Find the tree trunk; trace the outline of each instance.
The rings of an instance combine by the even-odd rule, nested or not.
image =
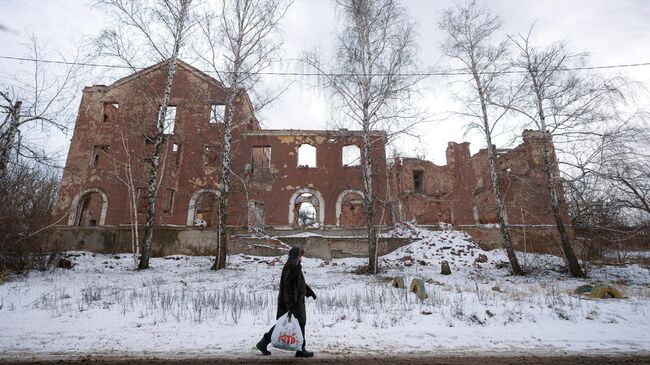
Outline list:
[[[22,101],[16,101],[11,109],[10,116],[10,125],[0,141],[0,177],[3,177],[6,171],[12,151],[15,138],[18,133],[20,120],[20,116]]]
[[[217,252],[214,263],[211,269],[216,270],[222,269],[226,267],[226,263],[228,247],[227,242],[227,214],[229,190],[230,186],[231,162],[231,149],[233,125],[235,102],[237,91],[237,86],[232,86],[228,96],[227,105],[227,114],[224,123],[224,134],[222,146],[222,163],[220,177],[220,181],[221,185],[219,197],[219,213]]]
[[[133,256],[134,262],[137,268],[140,251],[140,244],[138,226],[139,226],[138,221],[137,202],[136,189],[134,183],[131,166],[131,160],[129,156],[129,160],[127,168],[127,175],[129,199],[130,200],[129,205],[131,222],[132,238],[132,246]]]
[[[544,139],[543,146],[544,151],[543,152],[545,169],[551,201],[551,206],[556,225],[560,238],[561,246],[571,275],[575,277],[585,277],[585,275],[574,252],[564,223],[562,219],[559,204],[558,194],[556,188],[558,184],[553,172],[553,165],[551,159],[548,139],[546,133],[542,133]]]
[[[482,84],[475,68],[474,71],[474,78],[476,83],[482,110],[482,120],[487,146],[487,150],[490,173],[495,201],[496,215],[507,256],[510,262],[513,275],[523,275],[523,271],[520,266],[514,250],[514,246],[506,223],[504,217],[504,206],[500,191],[494,149],[491,138],[491,133],[489,121],[489,117],[487,111],[487,103]]]
[[[554,218],[559,235],[562,249],[571,275],[575,277],[586,277],[573,250],[566,228],[562,219],[559,207],[559,201],[556,188],[557,184],[553,171],[553,162],[551,158],[548,134],[546,130],[545,115],[543,105],[542,88],[535,72],[531,66],[529,61],[528,71],[532,81],[537,103],[537,111],[540,119],[539,124],[540,132],[543,139],[543,154],[545,171],[547,179],[547,185],[551,200],[551,206]]]
[[[151,164],[151,169],[148,184],[148,196],[147,219],[141,257],[138,269],[140,270],[149,268],[149,261],[151,254],[155,221],[155,206],[158,187],[157,181],[158,175],[158,169],[160,162],[160,152],[164,137],[166,115],[169,102],[176,64],[181,45],[181,41],[185,24],[185,18],[188,12],[188,3],[182,0],[178,18],[173,50],[169,62],[167,76],[163,98],[161,105],[157,123],[157,131],[153,147],[153,152]]]
[[[513,274],[518,275],[522,275],[523,271],[519,265],[508,228],[504,218],[504,209],[503,200],[500,193],[494,150],[494,148],[491,142],[491,137],[487,136],[488,144],[487,150],[488,154],[488,159],[490,168],[490,172],[495,200],[496,215],[507,256],[511,264]]]
[[[377,234],[374,222],[374,205],[372,163],[372,152],[370,134],[369,124],[367,121],[363,126],[364,154],[363,174],[364,180],[364,207],[367,219],[367,234],[369,254],[368,272],[372,274],[376,274],[378,270]]]
[[[157,182],[158,178],[158,170],[160,163],[160,158],[161,148],[164,138],[164,133],[166,114],[169,101],[175,68],[176,59],[172,58],[169,65],[164,97],[158,118],[157,127],[157,131],[153,147],[153,153],[151,163],[151,169],[148,181],[148,197],[146,225],[144,239],[140,261],[138,268],[139,270],[148,269],[151,252],[155,222],[155,209],[158,186]]]

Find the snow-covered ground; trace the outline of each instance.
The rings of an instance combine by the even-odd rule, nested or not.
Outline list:
[[[454,231],[427,232],[418,230],[412,234],[420,240],[380,258],[381,274],[377,276],[355,275],[355,270],[366,262],[362,259],[343,259],[326,262],[316,259],[304,259],[303,264],[306,280],[318,295],[318,300],[307,299],[307,347],[321,356],[351,356],[372,351],[373,355],[383,354],[528,353],[583,353],[650,352],[650,274],[648,269],[636,265],[589,268],[590,279],[576,280],[560,272],[561,259],[545,255],[527,255],[520,258],[530,270],[529,276],[515,278],[497,264],[506,260],[502,250],[483,252],[465,234]],[[13,277],[0,286],[0,359],[29,356],[42,357],[81,357],[86,355],[183,357],[204,356],[244,357],[259,355],[250,349],[274,322],[279,278],[284,258],[230,256],[228,269],[216,272],[209,270],[212,258],[176,256],[151,260],[153,269],[141,272],[134,271],[131,255],[94,255],[84,252],[72,252],[70,259],[76,264],[72,270],[57,269],[47,272],[34,272],[25,277]],[[629,298],[598,300],[572,294],[577,285],[597,282],[615,283]],[[415,276],[424,279],[429,297],[423,302],[407,290],[390,287],[393,276],[404,276],[407,287]],[[453,274],[448,276],[440,274],[440,260],[448,260]],[[475,263],[480,253],[487,256],[487,263]],[[275,356],[293,356],[287,352],[272,350]],[[408,227],[392,234],[407,236]]]

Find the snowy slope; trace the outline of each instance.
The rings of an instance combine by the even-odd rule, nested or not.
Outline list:
[[[561,259],[546,255],[522,255],[521,260],[531,268],[531,275],[515,278],[497,264],[507,259],[501,250],[483,252],[465,233],[448,230],[433,232],[407,230],[387,234],[416,236],[418,241],[380,258],[381,273],[377,276],[358,275],[353,272],[366,260],[353,258],[328,261],[305,259],[303,264],[306,280],[319,296],[317,301],[307,300],[308,317],[307,334],[308,347],[323,356],[355,355],[371,350],[382,353],[533,352],[650,352],[649,318],[650,276],[647,268],[636,266],[590,268],[591,279],[575,280],[560,272]],[[25,278],[15,277],[0,286],[0,357],[9,358],[26,356],[49,357],[97,354],[108,356],[257,356],[250,348],[274,322],[278,282],[284,258],[255,257],[239,255],[229,257],[229,269],[217,272],[209,271],[212,258],[179,256],[152,259],[152,270],[137,272],[129,255],[94,255],[84,252],[69,253],[76,266],[68,271],[59,269],[44,273],[34,272]],[[573,295],[573,290],[579,285],[598,281],[617,282],[629,298],[621,300],[596,300]],[[428,298],[422,302],[406,290],[390,287],[393,276],[404,276],[407,287],[414,276],[425,280]],[[440,275],[441,260],[449,261],[453,275]],[[273,355],[291,357],[291,353],[275,350]],[[475,263],[479,255],[486,255],[487,262]]]

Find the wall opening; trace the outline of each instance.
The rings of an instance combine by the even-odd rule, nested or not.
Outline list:
[[[367,221],[364,206],[364,202],[363,193],[356,191],[348,191],[342,193],[339,197],[338,202],[339,206],[337,207],[338,219],[338,224],[343,227],[350,228],[357,228],[367,226]]]
[[[115,102],[106,102],[103,105],[102,123],[107,123],[116,121],[119,109],[119,103]]]
[[[271,166],[271,146],[252,146],[252,172],[261,171],[269,171]]]
[[[298,167],[313,168],[317,167],[316,152],[316,147],[308,144],[301,144],[298,149],[298,164],[297,162]]]
[[[222,123],[224,122],[225,110],[225,105],[221,104],[212,104],[210,108],[210,113],[209,124],[215,124]]]
[[[93,148],[93,152],[91,157],[91,161],[90,165],[93,167],[97,167],[101,158],[102,157],[99,156],[104,155],[104,156],[108,154],[109,146],[107,145],[95,145]]]
[[[79,201],[77,209],[77,215],[75,225],[79,227],[94,227],[99,225],[103,207],[103,202],[101,194],[97,192],[89,192],[82,197]]]
[[[166,189],[165,193],[164,208],[164,213],[172,213],[173,209],[174,202],[175,196],[175,190],[171,189]]]
[[[324,225],[325,209],[325,204],[322,196],[319,191],[309,188],[302,188],[294,192],[289,202],[289,208],[288,221],[289,225],[295,228],[319,228]],[[307,218],[304,220],[300,220],[301,207],[303,211],[311,211],[309,212],[303,213],[303,218]],[[302,206],[302,203],[310,203],[314,210],[312,211],[309,205]],[[310,224],[311,220],[310,218],[305,216],[307,213],[308,217],[313,215],[313,224]]]
[[[360,148],[356,145],[347,145],[342,148],[342,166],[346,167],[351,166],[360,166],[361,160],[361,152]]]
[[[173,143],[172,148],[172,152],[175,165],[177,165],[177,167],[180,163],[180,148],[181,150],[180,144],[176,143]]]
[[[216,166],[218,158],[218,155],[217,150],[215,146],[210,144],[205,144],[204,147],[203,154],[203,158],[204,166]]]
[[[167,107],[164,120],[164,124],[163,133],[166,134],[174,134],[175,130],[176,110],[176,106],[171,106],[171,105]],[[161,106],[161,110],[162,112],[162,108]]]
[[[193,225],[199,227],[214,227],[218,226],[218,218],[219,204],[217,195],[211,191],[205,191],[199,195],[196,201]]]
[[[415,192],[420,193],[424,193],[424,172],[421,170],[413,170],[413,188]]]
[[[248,225],[249,231],[259,232],[263,232],[265,228],[265,206],[264,202],[250,200],[248,204]]]
[[[298,225],[303,228],[312,227],[316,224],[316,210],[313,204],[309,202],[304,202],[299,204],[298,213]]]

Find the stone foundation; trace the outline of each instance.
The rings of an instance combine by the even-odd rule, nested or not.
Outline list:
[[[307,257],[329,260],[333,258],[356,257],[367,257],[368,251],[366,240],[363,236],[345,236],[337,231],[339,235],[287,236],[275,238],[269,236],[257,237],[249,234],[242,229],[232,228],[228,248],[230,254],[243,253],[262,256],[277,256],[286,254],[292,245],[303,248]],[[53,228],[34,241],[40,244],[26,249],[33,252],[62,251],[73,251],[80,250],[106,254],[132,252],[130,227],[124,226],[108,226],[87,228],[62,226]],[[172,255],[185,255],[208,256],[215,255],[218,232],[214,230],[182,227],[157,227],[154,234],[154,244],[152,248],[152,256],[157,257]],[[377,245],[380,256],[410,243],[410,239],[392,238],[382,238]],[[144,237],[144,229],[140,228],[139,237]]]
[[[269,236],[258,237],[250,234],[243,229],[231,227],[228,250],[230,254],[243,253],[260,256],[278,256],[286,254],[290,247],[295,246],[303,248],[307,257],[329,260],[334,258],[357,257],[368,257],[368,246],[362,230],[322,230],[303,235],[304,231],[280,230],[267,232],[277,238]],[[24,250],[34,252],[71,251],[81,250],[105,254],[132,252],[131,241],[131,232],[129,226],[106,226],[89,228],[58,226],[39,236],[28,247],[23,247]],[[157,228],[154,234],[154,244],[152,248],[152,256],[185,255],[208,256],[216,255],[217,230],[182,227],[163,227]],[[543,226],[509,226],[515,249],[519,251],[535,253],[548,253],[562,256],[556,226]],[[469,234],[485,251],[503,247],[499,226],[472,225],[454,227]],[[384,255],[410,243],[411,239],[399,238],[381,238],[378,243],[378,255]],[[575,243],[573,229],[568,226],[570,236]],[[144,235],[143,227],[139,233],[141,240]],[[434,226],[428,229],[438,229]],[[575,247],[578,253],[580,247]]]

